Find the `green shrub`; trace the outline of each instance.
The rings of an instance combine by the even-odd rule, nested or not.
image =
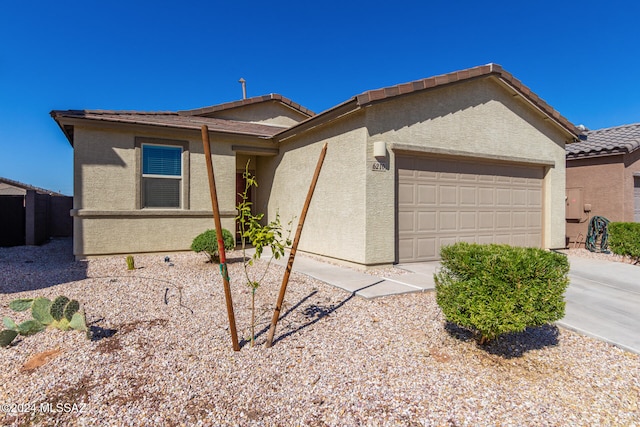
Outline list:
[[[640,223],[611,222],[608,226],[609,242],[609,247],[613,253],[633,258],[637,264],[640,259]]]
[[[216,230],[212,229],[209,229],[196,237],[193,241],[190,249],[197,253],[204,252],[209,256],[210,263],[219,263],[219,258],[217,237]],[[224,245],[225,250],[231,250],[235,248],[235,239],[229,230],[223,228],[222,232]]]
[[[524,331],[528,326],[539,326],[561,319],[564,315],[565,302],[563,296],[568,284],[569,263],[566,257],[560,254],[539,249],[514,247],[506,245],[480,245],[461,242],[441,248],[442,270],[434,275],[436,286],[436,300],[448,321],[469,329],[475,332],[479,342],[483,344],[505,333]]]

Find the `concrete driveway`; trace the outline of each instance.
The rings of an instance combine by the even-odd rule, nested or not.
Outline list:
[[[566,304],[565,317],[556,323],[562,326],[611,343],[627,350],[640,354],[640,267],[628,264],[570,256],[570,284],[565,294]]]

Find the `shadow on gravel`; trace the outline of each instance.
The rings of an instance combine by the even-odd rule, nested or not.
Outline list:
[[[7,294],[28,291],[37,290],[64,283],[86,279],[87,261],[76,261],[72,251],[72,238],[55,238],[40,246],[20,246],[5,248],[0,248],[0,292]]]
[[[346,298],[337,304],[332,304],[325,306],[314,304],[305,307],[302,313],[308,321],[294,329],[283,334],[274,339],[274,344],[314,324],[333,313],[339,309],[356,296],[355,291]],[[291,311],[296,307],[301,305],[302,302],[310,297],[313,293],[290,309]]]
[[[505,334],[485,345],[478,347],[484,350],[488,353],[500,356],[506,359],[521,357],[527,352],[533,350],[537,350],[558,345],[559,330],[557,326],[553,325],[545,325],[537,327],[529,327],[522,332]],[[459,340],[464,341],[475,340],[475,335],[472,331],[447,321],[445,328],[449,335]]]
[[[307,319],[307,322],[279,336],[277,334],[273,341],[274,344],[314,324],[339,309],[356,295],[355,292],[342,301],[336,304],[331,304],[327,306],[312,304],[304,308],[302,312],[303,316]],[[319,291],[315,290],[307,295],[290,308],[279,317],[278,325],[282,327],[280,322],[301,306]],[[256,334],[256,338],[266,333],[270,327],[270,323]],[[250,341],[245,339],[240,342],[241,347],[248,344]]]

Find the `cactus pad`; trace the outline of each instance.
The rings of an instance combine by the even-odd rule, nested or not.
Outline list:
[[[18,312],[25,311],[31,307],[32,303],[35,300],[31,299],[17,299],[10,302],[9,307],[14,311]]]
[[[30,319],[18,325],[18,332],[22,335],[27,336],[32,335],[41,331],[45,329],[46,326],[34,319]]]
[[[63,318],[64,314],[64,310],[65,306],[69,303],[69,299],[64,296],[58,296],[53,302],[51,306],[50,313],[54,320],[59,321]]]
[[[88,326],[87,328],[85,316],[83,312],[77,312],[75,313],[74,313],[72,318],[69,324],[69,327],[75,330],[82,331],[88,331]]]
[[[31,309],[32,315],[34,319],[45,325],[51,324],[54,320],[50,313],[52,303],[48,298],[39,297],[34,300]]]
[[[71,321],[73,316],[79,309],[79,302],[76,300],[72,300],[65,306],[64,311],[64,316],[67,320]]]
[[[15,338],[18,334],[17,331],[13,330],[5,329],[7,330],[2,330],[0,333],[0,347],[5,347],[9,345]]]
[[[4,326],[8,329],[17,331],[18,330],[18,326],[17,325],[11,318],[7,317],[3,317],[3,322]]]

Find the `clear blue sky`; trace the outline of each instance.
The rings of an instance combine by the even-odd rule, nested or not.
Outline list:
[[[77,0],[49,1],[3,1],[0,8],[0,176],[72,195],[72,148],[48,113],[54,109],[98,109],[166,111],[204,107],[241,98],[240,76],[247,80],[248,97],[277,92],[314,111],[321,112],[361,92],[493,62],[498,63],[574,123],[593,129],[640,122],[640,4],[636,1],[448,1],[249,1]]]

